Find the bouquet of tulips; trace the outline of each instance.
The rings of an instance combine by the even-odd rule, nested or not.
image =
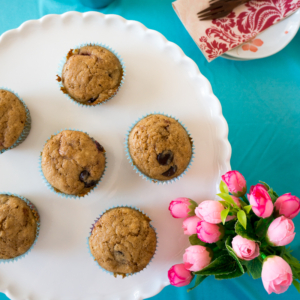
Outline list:
[[[265,289],[269,295],[273,292],[277,294],[285,292],[292,283],[300,293],[300,262],[291,255],[292,249],[284,247],[292,242],[295,236],[293,218],[297,216],[300,210],[300,199],[288,193],[279,197],[275,191],[263,182],[251,187],[246,199],[247,188],[245,178],[238,171],[230,171],[223,175],[220,185],[220,201],[206,200],[198,204],[189,198],[178,198],[170,203],[169,210],[174,218],[186,218],[183,222],[184,234],[188,235],[191,246],[186,249],[183,258],[183,263],[172,266],[168,272],[168,276],[171,284],[178,287],[188,285],[196,276],[194,288],[189,288],[188,292],[196,287],[208,276],[212,275],[218,280],[235,278],[247,273],[255,279],[261,278]]]

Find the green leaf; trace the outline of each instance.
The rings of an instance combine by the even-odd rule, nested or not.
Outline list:
[[[295,287],[300,294],[300,283],[298,281],[294,280],[292,281],[294,282],[292,282]]]
[[[244,228],[246,231],[247,225],[247,220],[246,213],[242,210],[240,210],[237,214],[238,221],[240,222],[240,223]]]
[[[268,191],[270,188],[270,186],[266,183],[262,181],[258,181],[263,184],[267,189]]]
[[[252,208],[252,205],[246,205],[248,206],[244,206],[243,208],[247,214],[249,214]]]
[[[223,224],[225,224],[225,222],[229,212],[229,208],[222,210],[221,213],[221,219]]]
[[[251,275],[252,275],[253,279],[257,279],[261,277],[262,267],[262,263],[258,260],[260,259],[256,258],[255,259],[248,261],[244,261],[243,263],[247,268],[247,269]]]
[[[195,209],[198,205],[196,202],[190,199],[189,198],[190,205],[188,207],[190,211],[189,211],[188,215],[190,216],[194,216],[195,214]]]
[[[227,185],[221,180],[219,187],[219,188],[221,192],[221,193],[225,193],[228,194],[229,192]]]
[[[199,285],[200,285],[205,278],[207,278],[207,276],[196,275],[196,278],[194,287],[188,289],[187,292],[189,292],[194,289]]]
[[[236,261],[229,255],[227,254],[228,255],[223,255],[219,257],[209,264],[208,266],[201,270],[197,272],[195,272],[195,274],[200,275],[220,275],[227,274],[231,273],[235,271],[237,267]]]
[[[233,199],[229,194],[224,193],[220,193],[216,195],[218,196],[224,200],[229,203],[235,208],[239,209],[239,208],[236,203],[235,203]]]
[[[223,249],[222,250],[214,251],[213,261],[217,259],[217,258],[221,256],[229,254],[227,252],[227,250]]]
[[[278,196],[274,195],[276,194],[273,190],[272,188],[268,190],[268,193],[271,198],[271,199],[273,203],[277,200]]]
[[[258,237],[264,237],[266,234],[269,226],[274,219],[273,217],[268,217],[270,218],[262,219],[261,219],[255,223],[255,232]]]
[[[220,241],[216,242],[216,246],[217,245],[219,249],[221,249],[225,248],[224,241],[222,240],[218,240]]]
[[[205,243],[198,238],[197,234],[192,234],[194,235],[189,236],[189,240],[191,245],[197,245],[206,246],[206,243]]]
[[[228,274],[216,275],[215,274],[215,279],[219,280],[228,279],[236,278],[241,276],[245,273],[244,272],[240,272],[242,271],[238,268],[236,268],[236,270]]]
[[[292,250],[290,248],[286,249],[285,253],[282,258],[289,264],[292,270],[293,275],[296,279],[300,280],[300,262],[295,257],[291,255]]]
[[[225,229],[228,230],[234,230],[236,221],[235,219],[233,220],[232,220],[228,222],[225,223]]]
[[[249,220],[247,220],[247,225],[246,230],[239,221],[236,222],[235,227],[235,232],[239,235],[246,239],[254,241],[258,241],[258,239],[254,233],[252,226]]]
[[[225,244],[229,255],[233,258],[234,258],[237,264],[237,266],[240,270],[242,273],[242,274],[244,273],[244,269],[241,263],[239,258],[238,258],[236,254],[230,245],[231,245],[231,240],[233,239],[229,236],[226,240]]]
[[[269,246],[269,244],[264,237],[263,239],[259,241],[261,242],[260,248],[264,248]]]

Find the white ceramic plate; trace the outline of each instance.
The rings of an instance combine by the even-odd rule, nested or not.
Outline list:
[[[225,53],[222,57],[229,59],[236,60],[249,60],[267,57],[272,55],[278,52],[288,45],[290,41],[294,38],[300,26],[300,10],[297,10],[294,14],[282,21],[272,26],[263,32],[257,35],[254,39],[259,39],[264,43],[260,46],[256,46],[256,52],[248,50],[243,50],[242,46],[248,43],[246,43],[229,51]]]
[[[187,237],[182,234],[181,221],[171,218],[168,209],[169,202],[176,197],[185,196],[197,201],[214,198],[221,175],[230,169],[231,148],[227,138],[228,126],[222,115],[220,102],[213,94],[210,83],[199,71],[195,63],[185,55],[178,46],[168,41],[158,32],[145,28],[142,24],[113,15],[105,15],[94,12],[84,13],[71,12],[61,15],[48,15],[39,20],[27,22],[17,29],[3,34],[0,39],[0,84],[17,91],[27,104],[32,116],[32,130],[25,142],[16,148],[0,155],[0,190],[19,194],[31,200],[38,208],[41,218],[40,236],[32,252],[24,258],[14,263],[0,265],[0,291],[5,292],[12,300],[70,300],[141,299],[153,296],[168,284],[167,271],[173,264],[181,262],[183,252],[188,243]],[[110,207],[123,204],[136,206],[143,210],[151,217],[153,226],[157,229],[159,241],[157,253],[150,265],[139,274],[123,279],[114,277],[100,270],[88,253],[86,241],[93,220],[103,211]],[[195,149],[195,159],[191,168],[183,178],[170,185],[158,185],[143,179],[136,174],[126,158],[123,144],[126,131],[135,120],[143,115],[154,111],[167,113],[176,116],[186,125],[194,139]],[[61,198],[46,188],[38,172],[38,159],[46,138],[63,128],[72,128],[86,131],[103,145],[107,152],[107,171],[99,187],[87,197],[79,200]],[[55,80],[59,61],[74,45],[94,41],[106,44],[117,50],[126,63],[127,75],[123,86],[115,98],[103,105],[96,107],[81,108],[65,97],[60,90]]]

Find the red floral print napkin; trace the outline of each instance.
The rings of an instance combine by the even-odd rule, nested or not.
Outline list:
[[[178,0],[173,3],[173,7],[179,18],[206,58],[209,62],[226,52],[254,38],[259,33],[294,13],[300,6],[300,0],[253,0],[245,4],[239,6],[225,18],[207,21],[199,21],[197,13],[205,8],[209,7],[209,0]],[[248,44],[244,47],[250,47]]]

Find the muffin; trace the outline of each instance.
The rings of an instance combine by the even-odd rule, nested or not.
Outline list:
[[[123,69],[120,61],[116,55],[109,50],[101,46],[95,45],[89,45],[73,50],[68,53],[67,58],[62,70],[61,79],[59,76],[58,80],[61,80],[63,86],[62,91],[68,94],[71,98],[80,103],[86,105],[96,105],[109,99],[116,94],[120,87],[123,75]]]
[[[75,195],[80,197],[85,195],[95,187],[100,180],[105,170],[105,150],[99,143],[81,131],[68,130],[64,130],[50,138],[46,143],[42,152],[41,162],[41,166],[44,177],[56,192],[71,195]]]
[[[141,271],[147,266],[154,254],[156,249],[156,235],[155,230],[151,227],[149,218],[141,212],[135,209],[127,207],[116,207],[105,212],[96,222],[89,238],[89,245],[91,253],[100,266],[109,272],[113,272],[115,276],[120,275],[124,276]]]
[[[0,225],[1,223],[0,232],[0,259],[6,260],[15,258],[27,252],[34,243],[37,235],[38,224],[38,216],[37,212],[29,207],[25,201],[16,196],[4,194],[0,194]]]
[[[131,130],[128,137],[128,151],[133,163],[138,169],[142,173],[153,180],[166,181],[177,177],[185,171],[191,161],[192,155],[192,144],[191,139],[183,126],[176,119],[160,114],[151,114],[139,121]]]
[[[1,153],[8,149],[15,147],[24,140],[27,136],[29,132],[29,113],[27,109],[19,98],[13,93],[4,89],[0,89],[0,153]]]

